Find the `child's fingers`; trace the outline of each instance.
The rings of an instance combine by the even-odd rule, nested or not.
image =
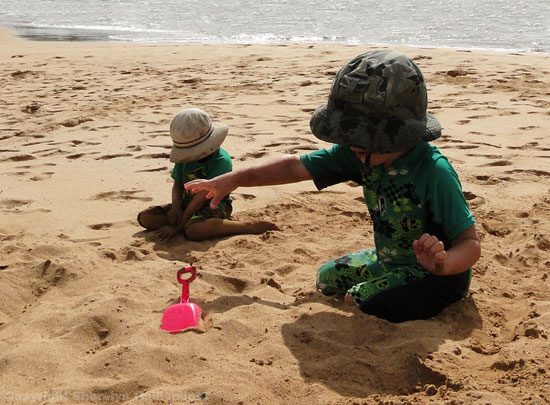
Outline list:
[[[437,252],[434,256],[434,260],[436,264],[444,264],[446,260],[447,256],[447,252],[444,250]]]
[[[423,251],[424,250],[424,246],[426,242],[430,237],[430,235],[426,233],[425,233],[416,241],[414,242],[418,242],[416,244],[419,251]],[[414,246],[414,243],[413,244]]]
[[[417,252],[424,252],[433,255],[439,251],[444,250],[444,246],[442,242],[435,236],[425,233],[417,241],[413,242],[413,249]]]
[[[444,250],[441,251],[435,254],[434,259],[435,267],[433,271],[433,273],[438,274],[436,275],[441,275],[445,274],[445,265],[447,254],[448,253]]]
[[[444,244],[436,238],[434,243],[431,246],[429,250],[429,253],[434,256],[436,255],[442,251],[444,251]]]
[[[413,240],[413,249],[416,255],[419,255],[421,252],[422,251],[419,244],[419,240],[415,240],[414,242]]]

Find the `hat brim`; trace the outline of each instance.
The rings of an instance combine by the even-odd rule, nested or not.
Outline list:
[[[361,146],[371,153],[383,154],[405,150],[424,142],[435,140],[441,136],[441,126],[438,120],[428,112],[423,119],[414,119],[402,120],[387,118],[374,121],[359,111],[349,108],[345,110],[334,107],[330,108],[326,105],[321,105],[313,114],[310,121],[310,126],[313,134],[318,138],[324,141],[337,144],[347,144]]]
[[[218,123],[212,123],[213,129],[212,134],[201,143],[190,147],[178,147],[173,144],[170,155],[170,161],[174,163],[182,163],[200,160],[201,159],[211,154],[219,148],[224,141],[228,133],[228,128],[226,125]]]

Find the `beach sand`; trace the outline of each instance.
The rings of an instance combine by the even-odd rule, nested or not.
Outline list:
[[[412,57],[423,70],[429,90],[429,110],[443,123],[443,136],[433,143],[449,158],[459,174],[482,240],[482,257],[476,266],[469,296],[430,320],[393,324],[362,313],[315,291],[315,272],[326,260],[373,245],[372,226],[359,188],[344,183],[318,193],[312,182],[270,187],[237,189],[233,194],[235,218],[262,218],[275,222],[282,230],[194,243],[180,236],[163,243],[140,229],[135,215],[149,205],[169,202],[171,189],[168,127],[173,115],[185,107],[200,107],[231,128],[224,147],[232,155],[234,168],[245,167],[265,158],[306,153],[326,145],[309,133],[310,113],[326,100],[334,73],[349,59],[374,47],[325,44],[261,45],[128,44],[75,42],[29,42],[14,37],[4,29],[0,33],[1,98],[0,129],[0,403],[52,403],[350,404],[548,404],[550,393],[550,55],[411,48],[397,48]],[[191,300],[201,306],[205,316],[199,328],[173,336],[159,328],[163,311],[181,297],[175,271],[193,263],[200,273],[191,286]]]

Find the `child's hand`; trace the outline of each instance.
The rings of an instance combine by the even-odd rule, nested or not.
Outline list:
[[[210,206],[214,210],[224,197],[236,189],[237,187],[231,183],[225,175],[208,180],[198,179],[185,183],[185,189],[194,193],[204,192],[206,199],[211,199]]]
[[[180,232],[179,228],[177,226],[173,225],[168,225],[164,226],[158,230],[156,232],[157,237],[161,240],[167,240],[169,239]]]
[[[433,274],[440,275],[445,274],[445,266],[447,255],[443,242],[439,241],[437,237],[425,233],[417,240],[413,241],[413,249],[419,263]]]

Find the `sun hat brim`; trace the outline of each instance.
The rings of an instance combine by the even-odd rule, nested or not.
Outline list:
[[[224,141],[228,133],[228,128],[226,125],[218,123],[212,123],[212,133],[205,140],[198,144],[188,147],[182,147],[174,145],[172,147],[170,155],[170,161],[174,163],[182,163],[200,160],[201,159],[209,155],[219,148]]]
[[[336,144],[344,144],[361,146],[371,153],[382,154],[403,151],[424,142],[435,140],[441,136],[441,126],[438,120],[432,115],[428,113],[421,119],[412,118],[405,120],[389,117],[376,120],[372,120],[363,113],[352,108],[341,109],[333,106],[321,105],[312,115],[310,122],[312,133],[318,138],[324,141]]]

